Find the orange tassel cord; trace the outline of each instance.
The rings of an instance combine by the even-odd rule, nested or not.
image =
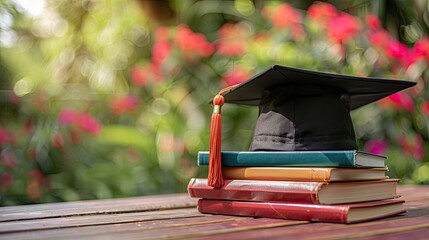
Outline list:
[[[209,161],[208,172],[208,185],[214,188],[219,188],[223,186],[224,182],[222,171],[221,151],[222,129],[222,125],[221,108],[224,104],[224,98],[221,94],[235,87],[237,85],[234,85],[223,89],[214,97],[213,102],[214,108],[211,120],[210,133]]]

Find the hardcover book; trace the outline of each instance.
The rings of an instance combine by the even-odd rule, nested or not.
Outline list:
[[[239,166],[243,167],[250,166],[299,166],[330,167],[385,167],[386,156],[377,155],[355,150],[341,150],[339,151],[223,151],[221,154],[222,166]],[[209,153],[205,151],[200,151],[198,154],[198,166],[208,165],[209,159]]]
[[[188,185],[188,192],[191,197],[200,198],[226,200],[234,200],[264,202],[279,202],[294,203],[317,204],[339,204],[368,201],[390,199],[398,197],[396,190],[398,180],[393,179],[378,181],[344,182],[326,183],[328,182],[304,182],[282,181],[233,180],[226,180],[223,186],[217,189],[208,186],[207,179],[192,178]]]
[[[254,202],[236,201],[218,200],[200,199],[198,202],[198,209],[201,213],[245,216],[275,218],[294,220],[322,222],[345,223],[352,223],[368,221],[397,215],[405,212],[402,205],[404,201],[400,200],[387,200],[341,205],[327,205],[280,203],[264,202]]]
[[[388,178],[385,173],[387,172],[388,168],[338,168],[294,167],[223,167],[222,172],[224,179],[258,180],[297,181],[324,181],[328,182],[339,181],[351,181],[374,180],[384,179]]]

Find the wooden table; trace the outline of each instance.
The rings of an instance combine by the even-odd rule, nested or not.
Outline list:
[[[4,207],[0,208],[0,239],[247,239],[348,239],[352,238],[367,239],[429,239],[429,186],[400,186],[398,191],[406,202],[405,206],[408,212],[399,216],[358,224],[350,224],[312,223],[305,221],[294,221],[275,219],[240,217],[201,214],[195,209],[196,199],[191,199],[185,194],[162,195],[121,199],[99,200]]]

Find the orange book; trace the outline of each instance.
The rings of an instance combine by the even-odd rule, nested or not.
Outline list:
[[[379,180],[388,178],[385,174],[388,169],[386,168],[323,168],[301,167],[223,167],[222,170],[224,179],[256,180],[267,180],[290,181],[322,181],[326,182],[337,181],[352,181],[375,180]]]

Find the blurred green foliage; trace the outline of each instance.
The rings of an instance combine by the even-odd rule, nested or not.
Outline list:
[[[262,70],[274,64],[353,75],[406,79],[418,82],[416,87],[354,111],[352,115],[360,149],[388,155],[389,176],[400,178],[406,183],[429,184],[428,134],[429,124],[429,91],[427,86],[429,76],[428,1],[415,1],[403,7],[404,1],[330,1],[333,5],[310,1],[254,1],[246,0],[224,1],[207,0],[171,1],[101,1],[83,0],[75,1],[41,0],[37,1],[1,0],[0,5],[0,205],[6,205],[184,192],[190,177],[206,176],[206,170],[196,166],[197,151],[208,149],[209,118],[212,110],[208,102],[222,87],[243,81]],[[223,110],[223,150],[246,150],[250,142],[258,109],[227,105]]]

